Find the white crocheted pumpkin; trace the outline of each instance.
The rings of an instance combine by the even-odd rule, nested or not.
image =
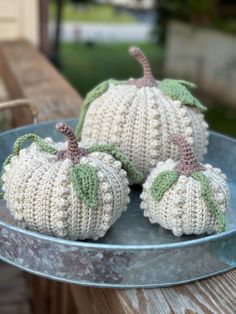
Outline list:
[[[149,64],[144,54],[138,48],[134,47],[129,50],[130,54],[136,58],[142,66],[144,74],[141,79],[130,79],[127,81],[118,81],[112,80],[106,81],[100,84],[87,95],[83,104],[78,125],[76,131],[76,136],[84,142],[88,142],[96,140],[100,143],[114,143],[119,146],[136,168],[146,176],[158,161],[164,161],[169,158],[177,160],[179,156],[178,151],[175,145],[167,140],[171,133],[178,133],[184,135],[190,143],[197,158],[201,159],[207,150],[208,140],[208,126],[204,119],[202,112],[206,109],[188,90],[196,86],[194,84],[181,80],[164,79],[163,81],[157,81],[153,78]]]
[[[44,140],[33,134],[26,135],[18,139],[14,145],[13,152],[7,159],[3,168],[2,176],[4,197],[11,212],[17,221],[23,224],[28,229],[50,235],[74,240],[94,239],[104,236],[107,231],[127,207],[129,200],[129,192],[127,171],[136,182],[142,181],[142,175],[136,172],[125,156],[115,147],[98,145],[87,150],[80,148],[70,127],[62,122],[56,125],[57,130],[68,137],[68,148],[66,143],[55,143],[50,139]],[[27,140],[32,140],[36,142],[27,148],[21,149],[22,144]]]
[[[149,218],[151,223],[158,223],[163,227],[172,231],[174,235],[179,236],[186,234],[196,234],[211,233],[215,231],[223,232],[225,227],[224,216],[229,200],[229,191],[225,180],[226,176],[218,168],[214,168],[210,165],[199,164],[192,153],[190,146],[184,138],[179,135],[172,135],[172,143],[180,146],[181,154],[181,158],[180,162],[176,162],[170,159],[164,162],[159,162],[149,176],[143,186],[143,191],[141,195],[142,202],[141,207],[144,211],[144,216]]]

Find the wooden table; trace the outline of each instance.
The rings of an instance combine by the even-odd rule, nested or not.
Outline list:
[[[56,282],[30,275],[28,277],[33,292],[32,307],[34,314],[73,314],[78,313],[85,314],[121,314],[125,313],[150,314],[175,313],[179,314],[194,313],[202,314],[211,313],[225,314],[230,313],[236,313],[236,270],[228,273],[187,285],[156,289],[138,289],[122,290],[91,288],[65,284]],[[2,74],[10,99],[26,97],[38,110],[40,120],[55,119],[66,117],[77,116],[82,99],[51,65],[29,44],[23,41],[0,44],[0,76]],[[30,122],[31,117],[28,111],[22,108],[14,111],[13,119],[14,125]]]

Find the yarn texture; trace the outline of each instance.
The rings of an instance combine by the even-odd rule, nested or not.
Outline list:
[[[104,85],[99,85],[99,94],[96,89],[88,94],[83,104],[79,122],[76,134],[77,138],[86,143],[91,143],[95,140],[99,144],[115,144],[120,148],[135,167],[147,177],[151,169],[156,165],[158,161],[164,161],[169,158],[177,161],[179,157],[179,152],[175,145],[168,140],[172,133],[178,133],[186,137],[192,148],[197,158],[201,160],[203,156],[207,151],[208,139],[208,126],[204,119],[203,113],[206,109],[188,90],[196,85],[185,81],[169,80],[157,81],[153,77],[147,60],[139,49],[135,48],[130,53],[142,64],[144,71],[144,76],[140,79],[130,79],[125,82],[120,82],[112,80],[104,82]],[[90,93],[95,96],[97,97],[90,97]]]
[[[69,176],[75,191],[78,196],[78,198],[82,200],[85,204],[88,207],[93,208],[97,206],[97,187],[98,183],[97,176],[95,168],[89,166],[85,164],[86,165],[78,165],[73,168],[70,172]]]
[[[155,178],[153,183],[151,187],[151,192],[152,196],[155,200],[155,201],[159,202],[162,198],[167,190],[176,182],[179,176],[178,172],[174,171],[164,171],[161,173]]]
[[[198,99],[192,95],[188,89],[196,88],[196,85],[192,83],[182,80],[165,79],[159,83],[158,86],[164,94],[168,96],[172,99],[174,100],[181,101],[182,104],[190,106],[194,106],[198,109],[203,112],[206,111],[206,107],[204,107]]]
[[[58,237],[75,240],[94,239],[104,236],[107,231],[127,208],[129,200],[129,192],[127,172],[122,167],[122,163],[104,150],[100,152],[93,148],[89,151],[79,148],[76,140],[69,126],[59,122],[57,130],[68,137],[68,143],[55,143],[49,138],[43,140],[37,137],[28,136],[16,141],[12,155],[4,166],[2,176],[4,197],[11,212],[16,220],[31,230]],[[19,143],[23,143],[25,139],[30,139],[35,142],[28,147],[21,149]],[[138,175],[133,168],[133,174]]]
[[[2,178],[3,173],[6,165],[8,165],[13,157],[19,154],[19,152],[21,149],[23,144],[29,140],[35,142],[40,147],[42,151],[47,152],[51,154],[57,154],[57,150],[54,148],[48,145],[38,136],[34,134],[27,134],[18,138],[15,143],[13,147],[12,153],[7,157],[3,164],[1,173],[0,178],[0,187],[3,185]],[[0,199],[3,198],[4,194],[3,192],[0,192]]]
[[[125,169],[129,177],[133,183],[138,183],[142,182],[143,178],[143,174],[135,169],[135,168],[129,160],[114,144],[100,145],[99,146],[98,144],[93,146],[88,149],[89,152],[96,152],[94,151],[101,152],[105,152],[111,154],[113,157],[121,162],[123,169]]]
[[[227,208],[229,200],[229,193],[225,175],[218,168],[214,168],[208,164],[205,165],[199,164],[190,151],[190,147],[184,139],[180,135],[172,137],[172,141],[177,144],[177,141],[181,147],[182,155],[180,162],[176,162],[170,159],[164,162],[159,162],[156,167],[152,170],[143,187],[141,207],[144,211],[144,216],[149,218],[151,223],[158,223],[163,227],[172,231],[174,235],[179,236],[186,234],[196,234],[211,233],[215,231],[221,232],[225,230],[225,226],[224,213]],[[186,161],[185,168],[183,166]]]
[[[203,199],[204,199],[207,206],[216,218],[216,219],[218,223],[218,230],[221,232],[225,230],[225,223],[224,216],[222,212],[219,207],[215,204],[214,200],[213,200],[209,184],[209,180],[207,176],[200,172],[195,172],[197,173],[193,173],[192,176],[195,180],[199,181],[201,186],[201,195]]]

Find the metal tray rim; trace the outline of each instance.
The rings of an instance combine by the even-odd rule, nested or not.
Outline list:
[[[78,284],[82,286],[89,287],[101,288],[114,289],[126,289],[143,288],[150,289],[166,287],[172,287],[174,283],[170,282],[157,284],[130,284],[132,285],[126,284],[104,283],[96,283],[88,281],[84,281],[72,279],[68,279],[51,275],[25,267],[13,262],[1,257],[0,256],[0,260],[7,263],[11,265],[19,268],[32,274],[60,282],[72,284]],[[223,274],[236,268],[236,264],[235,266],[228,267],[220,271],[213,272],[208,274],[196,277],[186,280],[179,281],[174,284],[176,285],[180,285],[189,284],[194,282],[200,280],[206,279],[214,276]]]
[[[30,235],[33,237],[62,244],[68,245],[68,244],[79,247],[107,249],[111,249],[118,250],[116,249],[125,250],[134,250],[165,249],[174,249],[191,246],[199,245],[205,242],[210,242],[217,241],[223,238],[227,238],[236,234],[236,230],[232,230],[218,234],[215,234],[196,239],[182,241],[174,243],[158,244],[129,244],[131,245],[123,244],[110,244],[94,242],[88,242],[68,240],[47,235],[25,229],[0,221],[0,225],[23,234]]]

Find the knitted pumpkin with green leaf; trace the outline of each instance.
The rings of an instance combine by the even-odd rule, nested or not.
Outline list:
[[[50,138],[44,140],[36,135],[30,134],[20,137],[15,143],[12,154],[7,158],[3,166],[2,183],[3,194],[9,208],[15,219],[28,229],[53,236],[76,240],[91,239],[97,239],[103,236],[111,226],[126,209],[129,201],[129,191],[127,173],[133,181],[138,183],[142,181],[142,174],[136,171],[127,158],[113,145],[97,145],[85,150],[79,147],[76,139],[70,127],[64,123],[58,123],[55,128],[68,138],[68,143],[54,143]],[[23,143],[28,140],[35,142],[26,148],[22,148]]]
[[[172,231],[174,235],[179,236],[186,234],[196,234],[211,233],[215,231],[223,232],[225,228],[225,224],[224,213],[228,205],[229,197],[229,191],[225,180],[226,176],[218,168],[214,168],[208,164],[203,165],[197,162],[186,139],[179,135],[174,134],[171,138],[172,143],[180,147],[181,155],[180,161],[176,162],[170,159],[164,162],[159,162],[151,172],[143,187],[141,208],[144,209],[144,216],[148,217],[151,223],[158,223],[163,227]]]
[[[207,150],[208,140],[208,126],[204,119],[203,112],[207,109],[191,94],[190,89],[195,88],[195,85],[189,82],[181,80],[165,79],[161,81],[157,81],[152,75],[150,66],[147,59],[143,53],[139,48],[133,47],[129,49],[130,54],[140,63],[143,69],[143,77],[139,79],[130,79],[126,81],[121,81],[109,80],[100,84],[88,94],[83,103],[81,111],[80,118],[76,131],[76,136],[84,142],[90,142],[95,140],[101,143],[115,143],[126,155],[137,169],[143,173],[145,178],[158,161],[164,161],[169,158],[176,160],[179,158],[178,150],[174,144],[168,141],[169,135],[175,132],[183,135],[186,137],[198,159],[201,159]]]

